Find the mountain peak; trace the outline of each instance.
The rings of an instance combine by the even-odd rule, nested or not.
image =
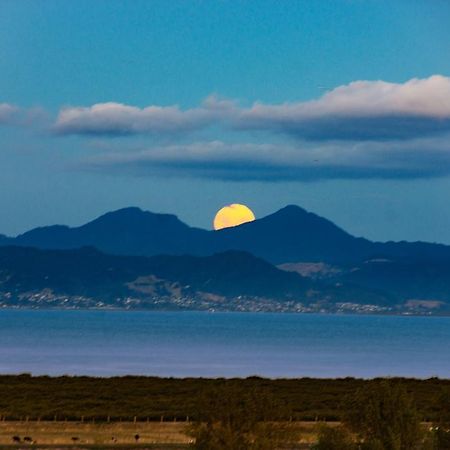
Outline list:
[[[15,238],[7,238],[0,236],[0,246],[9,245],[31,246],[50,249],[71,249],[86,246],[93,246],[106,253],[149,256],[161,254],[174,255],[182,255],[186,254],[204,256],[229,250],[245,251],[274,263],[301,262],[351,263],[374,258],[407,259],[434,261],[450,261],[450,247],[421,243],[374,243],[362,238],[355,238],[330,221],[299,206],[290,204],[270,215],[236,227],[232,227],[216,232],[190,227],[174,215],[149,212],[136,207],[128,207],[107,213],[80,227],[53,226],[37,228]]]
[[[272,216],[277,215],[299,215],[312,214],[308,212],[308,211],[301,207],[297,205],[293,204],[289,204],[275,212],[275,213],[271,214]]]
[[[321,217],[313,213],[309,212],[303,208],[297,205],[288,205],[271,214],[259,220],[263,222],[273,223],[273,222],[289,224],[295,224],[299,222],[304,223],[309,223],[313,224],[315,222],[329,222],[328,220]]]
[[[82,226],[81,228],[89,228],[95,226],[134,226],[145,227],[154,223],[159,223],[169,225],[187,226],[177,218],[179,217],[172,214],[156,213],[148,211],[145,211],[138,207],[128,207],[105,213],[92,221]]]
[[[134,206],[122,208],[112,211],[108,212],[100,216],[96,220],[106,218],[116,218],[118,217],[131,219],[136,218],[149,217],[169,217],[176,218],[178,217],[172,214],[160,213],[155,213],[150,211],[142,210],[141,208]]]

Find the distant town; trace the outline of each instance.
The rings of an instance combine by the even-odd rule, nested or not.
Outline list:
[[[268,298],[241,296],[228,298],[207,294],[192,296],[171,297],[167,296],[155,296],[147,298],[127,297],[119,297],[112,301],[107,301],[97,298],[78,295],[64,295],[56,294],[47,288],[39,292],[23,293],[17,296],[10,292],[0,294],[0,308],[7,309],[65,309],[69,310],[84,309],[121,310],[165,310],[223,312],[255,312],[278,313],[326,313],[349,314],[389,314],[412,315],[445,315],[443,311],[435,310],[420,302],[413,301],[401,306],[383,306],[371,304],[360,304],[352,302],[338,302],[333,304],[325,301],[306,305],[298,301],[287,301],[283,302]]]

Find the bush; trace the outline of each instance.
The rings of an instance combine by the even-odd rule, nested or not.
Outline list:
[[[450,450],[450,390],[448,389],[443,391],[439,398],[437,405],[440,412],[438,419],[435,424],[433,432],[435,445],[435,450]]]
[[[348,427],[356,433],[364,444],[364,450],[415,450],[420,448],[423,434],[421,430],[420,421],[413,400],[401,384],[387,381],[374,381],[359,390],[347,402],[344,420]]]
[[[225,382],[220,386],[204,392],[200,397],[197,405],[199,421],[195,423],[191,430],[191,434],[195,439],[194,448],[198,450],[272,450],[281,445],[291,443],[298,438],[292,426],[286,420],[289,416],[287,407],[279,403],[265,390],[245,389],[233,382]]]
[[[357,447],[353,440],[351,435],[346,429],[342,427],[338,427],[332,428],[328,426],[322,426],[319,431],[318,436],[318,443],[312,448],[315,450],[356,450]]]

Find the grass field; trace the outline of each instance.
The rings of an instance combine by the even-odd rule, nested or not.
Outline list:
[[[39,422],[13,421],[0,422],[0,445],[13,445],[13,436],[19,436],[23,442],[23,437],[28,437],[39,445],[72,445],[76,446],[85,445],[118,446],[137,444],[141,446],[147,444],[188,444],[190,439],[186,433],[188,424],[175,422],[167,423],[154,422],[144,423],[123,422],[119,423],[105,423],[55,422],[43,421]],[[135,439],[135,435],[139,435],[139,440]]]
[[[180,449],[187,448],[191,439],[188,435],[189,424],[178,422],[138,422],[92,423],[40,421],[1,421],[0,426],[0,448],[23,448],[29,446],[35,448],[60,448],[64,447],[85,448],[123,448]],[[301,433],[302,438],[299,443],[306,444],[314,442],[316,438],[317,423],[312,422],[299,422],[295,424]],[[21,443],[14,443],[13,439],[14,435],[20,437]],[[25,437],[31,438],[34,443],[24,442]],[[135,439],[135,434],[139,434],[139,441]]]
[[[0,449],[23,449],[29,447],[36,449],[129,449],[176,450],[187,449],[191,440],[189,434],[190,420],[204,420],[204,406],[209,413],[223,406],[228,408],[234,404],[224,400],[238,392],[252,392],[270,400],[264,420],[292,421],[292,425],[298,428],[300,438],[296,449],[308,449],[312,443],[316,442],[319,426],[324,420],[329,425],[336,424],[344,415],[349,405],[344,400],[359,389],[367,389],[379,382],[354,379],[287,379],[270,380],[255,377],[231,380],[209,379],[176,379],[148,377],[123,377],[103,378],[81,377],[33,377],[29,375],[0,376]],[[425,428],[438,419],[446,416],[447,407],[439,399],[450,387],[450,381],[433,378],[426,380],[404,379],[391,379],[390,383],[403,387],[407,393],[417,404],[418,416],[423,422]],[[212,398],[211,393],[219,393],[218,402],[210,412],[207,400]]]

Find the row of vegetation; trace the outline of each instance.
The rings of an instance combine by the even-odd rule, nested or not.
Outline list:
[[[351,378],[339,379],[284,379],[272,380],[255,377],[234,380],[189,378],[183,379],[129,376],[106,378],[82,377],[36,377],[27,375],[0,376],[0,417],[5,420],[82,420],[162,420],[187,420],[194,420],[199,416],[198,399],[204,394],[224,387],[231,389],[237,387],[246,392],[258,391],[263,392],[284,406],[284,419],[296,421],[301,420],[342,420],[346,409],[343,400],[356,391],[370,387],[378,382]],[[442,380],[435,378],[423,380],[397,378],[390,381],[395,385],[401,384],[409,395],[414,399],[420,421],[432,422],[438,420],[443,414],[438,400],[444,392],[450,389],[450,380]]]
[[[361,385],[354,393],[343,398],[341,425],[333,427],[323,424],[320,430],[317,444],[312,447],[317,450],[450,450],[450,401],[449,392],[443,392],[436,404],[441,414],[432,426],[422,423],[412,395],[408,393],[404,385],[396,381],[382,380]],[[271,450],[294,447],[300,437],[296,423],[282,420],[289,412],[284,404],[267,392],[255,390],[244,390],[242,386],[225,384],[200,397],[199,405],[199,419],[192,427],[191,432],[195,440],[195,450]]]

